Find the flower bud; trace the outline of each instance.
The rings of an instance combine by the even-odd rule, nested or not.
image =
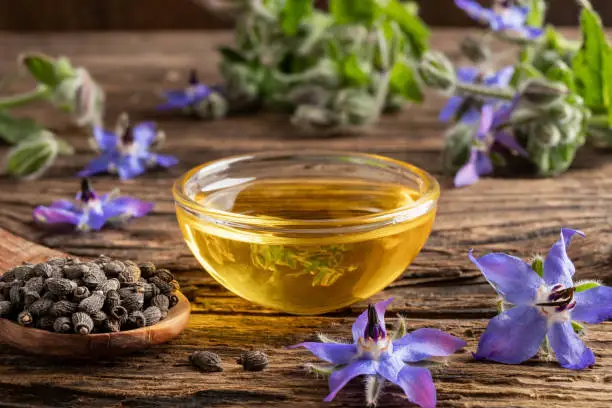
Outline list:
[[[212,92],[209,96],[198,103],[191,108],[196,116],[203,119],[217,119],[226,116],[228,111],[228,103],[224,96],[217,92]]]
[[[485,45],[484,42],[474,37],[475,36],[468,35],[461,41],[460,46],[460,50],[464,56],[474,63],[482,63],[489,60],[491,57],[491,52],[490,48]]]
[[[330,102],[330,92],[325,87],[314,85],[305,85],[293,88],[287,95],[287,100],[294,105],[298,106],[302,105],[325,106]]]
[[[35,179],[41,176],[54,162],[60,150],[60,146],[54,134],[48,131],[44,130],[25,139],[10,150],[6,158],[4,169],[5,173],[23,179]]]
[[[445,145],[443,153],[443,163],[444,169],[450,172],[453,172],[465,164],[469,160],[474,132],[474,128],[461,122],[449,129],[446,135],[445,141]]]
[[[533,134],[532,135],[536,143],[542,147],[551,147],[556,146],[560,143],[561,139],[561,133],[556,125],[549,122],[539,123],[533,125],[532,130]]]
[[[425,54],[418,68],[418,70],[422,79],[425,84],[435,89],[442,91],[447,91],[451,90],[455,83],[456,77],[453,65],[444,54],[431,51]]]
[[[523,83],[520,90],[521,99],[539,107],[547,107],[556,104],[566,97],[569,91],[566,86],[558,82],[553,82],[538,78],[532,78]]]
[[[338,115],[327,109],[319,107],[307,105],[301,105],[296,110],[291,120],[292,124],[296,126],[308,129],[327,129],[335,127],[341,124]]]
[[[358,89],[346,89],[339,92],[334,103],[334,108],[342,117],[346,118],[343,122],[353,125],[362,125],[368,123],[378,115],[378,108],[375,98],[366,91]]]

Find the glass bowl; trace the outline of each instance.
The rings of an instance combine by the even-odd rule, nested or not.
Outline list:
[[[188,246],[201,264],[218,282],[237,295],[258,304],[296,314],[319,314],[344,307],[375,294],[401,275],[420,251],[428,238],[434,221],[440,191],[437,181],[429,174],[409,164],[376,155],[324,151],[286,152],[281,151],[227,158],[199,166],[191,170],[176,182],[173,189],[179,226]]]

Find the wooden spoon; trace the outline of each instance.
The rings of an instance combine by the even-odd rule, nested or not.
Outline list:
[[[70,358],[95,358],[120,354],[141,350],[148,347],[165,343],[176,337],[184,330],[188,323],[190,314],[190,303],[182,293],[177,292],[179,303],[170,309],[167,317],[154,326],[124,332],[93,334],[84,336],[76,334],[61,334],[30,328],[26,328],[6,319],[0,318],[0,343],[4,343],[26,352],[47,356]],[[16,236],[0,228],[0,275],[12,267],[25,262],[38,263],[46,260],[51,257],[69,256],[67,254],[32,243]]]

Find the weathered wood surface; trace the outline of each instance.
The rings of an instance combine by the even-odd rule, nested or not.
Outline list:
[[[0,406],[122,406],[189,407],[212,406],[319,407],[327,391],[325,380],[306,375],[302,364],[313,361],[305,352],[283,350],[284,346],[308,339],[319,330],[345,339],[350,334],[350,323],[367,302],[321,317],[296,317],[254,306],[224,290],[202,271],[184,244],[176,224],[170,190],[173,180],[186,170],[206,160],[258,150],[319,147],[378,153],[419,165],[440,178],[443,188],[438,217],[430,241],[407,272],[373,300],[396,296],[391,311],[410,317],[411,327],[439,327],[469,341],[466,350],[450,358],[448,365],[433,368],[440,407],[612,407],[612,323],[590,327],[587,341],[597,356],[596,367],[579,373],[561,369],[556,364],[536,359],[522,366],[475,363],[471,357],[487,319],[495,313],[494,293],[465,256],[470,247],[481,253],[498,249],[525,256],[545,250],[557,239],[560,226],[582,228],[589,237],[574,242],[571,252],[581,278],[599,278],[612,285],[610,207],[612,200],[612,162],[607,153],[583,149],[572,171],[556,179],[484,180],[472,188],[451,190],[439,164],[444,129],[435,119],[442,100],[433,94],[424,106],[409,108],[401,115],[386,117],[380,124],[357,135],[328,139],[305,138],[297,134],[282,116],[262,115],[206,123],[153,114],[160,90],[181,84],[175,77],[196,66],[207,83],[217,81],[215,46],[230,40],[229,34],[178,33],[174,34],[93,34],[32,36],[4,35],[0,40],[0,74],[12,69],[12,58],[27,48],[66,55],[89,68],[109,92],[109,119],[125,109],[138,119],[156,118],[169,135],[165,150],[180,157],[181,164],[168,172],[152,173],[121,185],[123,192],[158,203],[151,217],[134,221],[123,229],[76,235],[52,235],[34,226],[30,218],[33,205],[73,195],[79,184],[73,176],[90,158],[85,137],[67,124],[67,119],[41,106],[29,108],[29,112],[77,145],[79,155],[61,160],[46,178],[26,184],[0,178],[0,227],[31,241],[82,257],[104,254],[143,261],[151,259],[178,272],[180,281],[194,305],[190,325],[182,336],[170,344],[127,358],[84,364],[46,361],[0,345]],[[227,364],[225,373],[201,374],[187,363],[189,353],[202,347],[219,353]],[[263,348],[273,359],[269,369],[260,373],[244,373],[233,362],[242,349]],[[361,384],[355,381],[331,406],[362,406]],[[434,39],[435,46],[452,53],[454,40],[466,32],[442,31]],[[395,388],[389,387],[390,393],[382,399],[381,406],[397,407],[409,405]],[[118,182],[108,176],[94,179],[98,191],[111,190]],[[23,83],[12,90],[28,89]]]

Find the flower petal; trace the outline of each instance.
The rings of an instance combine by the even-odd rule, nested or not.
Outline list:
[[[541,316],[536,308],[528,306],[517,306],[504,312],[490,320],[485,332],[480,339],[477,352],[473,355],[477,360],[486,359],[507,364],[519,364],[534,356],[538,351],[545,337],[547,329],[547,320]]]
[[[353,338],[355,343],[362,337],[364,336],[364,332],[367,325],[368,319],[368,314],[366,310],[359,316],[355,322],[352,327]],[[393,302],[394,298],[389,298],[389,299],[376,303],[375,307],[378,317],[379,322],[382,328],[385,328],[385,322],[384,317],[385,311],[389,304]]]
[[[493,122],[494,114],[494,107],[490,104],[486,104],[482,107],[481,112],[477,137],[479,140],[483,140],[490,131]]]
[[[431,374],[426,368],[418,367],[405,366],[400,372],[396,384],[401,387],[410,402],[418,405],[423,408],[435,408],[437,402],[435,385],[434,385]]]
[[[500,295],[507,301],[516,305],[527,305],[532,303],[536,298],[539,289],[543,283],[542,279],[533,271],[529,265],[522,260],[516,257],[501,253],[492,253],[479,258],[475,258],[470,250],[468,255],[469,259],[477,266],[487,280]]]
[[[449,122],[454,119],[459,109],[463,103],[465,99],[462,97],[456,96],[452,96],[447,102],[441,111],[439,117],[439,121],[445,123]]]
[[[509,85],[514,75],[515,69],[513,66],[508,66],[498,71],[494,74],[484,79],[484,85],[492,87],[500,87],[504,88]]]
[[[132,197],[125,196],[113,199],[104,204],[104,214],[107,219],[111,218],[120,217],[138,218],[146,215],[153,209],[155,204],[151,202],[142,201]]]
[[[158,166],[162,167],[167,168],[177,165],[179,162],[177,158],[173,156],[167,155],[154,154],[150,154],[150,158],[152,162],[153,162]]]
[[[101,230],[105,223],[106,223],[107,219],[103,211],[96,209],[91,209],[86,215],[86,219],[84,223],[92,230],[97,231]]]
[[[132,132],[134,138],[134,142],[139,144],[142,148],[146,150],[155,140],[157,136],[157,129],[156,125],[152,122],[141,122],[133,127]]]
[[[466,346],[466,342],[456,337],[437,329],[423,328],[414,331],[393,342],[393,354],[405,362],[417,362],[432,357],[441,357],[448,356],[456,352],[457,350]]]
[[[339,370],[334,371],[329,378],[329,384],[330,392],[324,401],[327,402],[331,402],[342,388],[352,379],[361,375],[372,375],[376,374],[375,365],[373,361],[369,360],[359,360]]]
[[[113,160],[112,155],[105,154],[89,162],[84,169],[77,174],[78,177],[87,177],[98,174],[108,172],[109,167]]]
[[[79,213],[57,208],[52,208],[43,206],[39,206],[34,209],[33,214],[34,220],[40,223],[49,224],[66,224],[79,225],[81,221],[82,214]]]
[[[576,306],[572,311],[572,319],[592,324],[600,323],[606,320],[612,319],[612,288],[605,286],[600,286],[581,292],[575,293],[574,298],[576,302]]]
[[[528,157],[529,155],[525,148],[519,144],[515,137],[509,133],[505,131],[501,131],[495,134],[495,141],[509,150],[518,154],[524,157]]]
[[[475,184],[479,180],[480,176],[476,165],[478,157],[478,152],[474,149],[472,149],[468,162],[462,167],[458,170],[455,176],[454,181],[454,187],[459,188],[469,186]]]
[[[455,0],[455,4],[465,12],[473,19],[479,22],[484,23],[490,23],[495,20],[496,16],[490,9],[485,8],[473,0]]]
[[[561,238],[552,247],[545,258],[543,278],[547,285],[563,284],[565,288],[569,288],[573,286],[573,282],[572,278],[575,272],[575,268],[572,262],[567,255],[567,249],[573,236],[577,234],[583,237],[586,235],[580,231],[566,228],[562,228],[561,233]]]
[[[353,344],[340,344],[330,343],[308,342],[304,342],[287,348],[294,349],[301,347],[303,347],[307,349],[320,359],[333,364],[347,364],[355,358],[357,354],[357,346]]]
[[[115,149],[117,145],[118,139],[116,135],[112,133],[107,131],[103,128],[99,126],[93,126],[93,133],[96,143],[100,150],[105,151],[110,151]]]
[[[456,73],[457,77],[461,82],[472,83],[473,83],[480,74],[480,70],[474,67],[462,67],[458,68]]]
[[[380,360],[376,368],[376,372],[381,376],[391,382],[397,385],[397,381],[400,371],[405,367],[405,363],[401,359],[394,355],[386,359]]]
[[[182,90],[174,90],[172,91],[166,91],[165,96],[167,100],[164,104],[158,106],[157,109],[160,110],[167,110],[183,108],[189,106],[191,102],[189,96],[186,91]]]
[[[117,165],[117,171],[121,180],[127,180],[138,176],[146,172],[146,168],[144,160],[134,156],[123,156],[119,161]]]
[[[570,321],[566,322],[561,322],[553,323],[549,329],[548,336],[551,346],[555,352],[557,359],[562,367],[575,370],[581,370],[587,368],[595,363],[595,358],[593,352],[585,346],[583,342],[575,332]]]

